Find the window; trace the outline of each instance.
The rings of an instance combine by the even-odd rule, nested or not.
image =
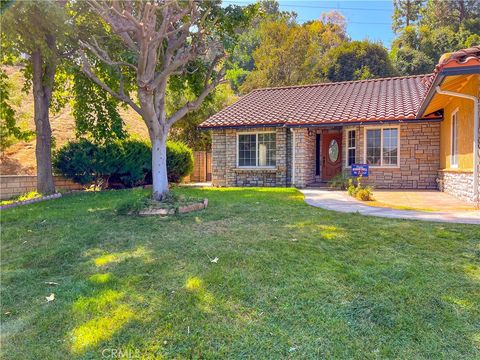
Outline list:
[[[382,165],[397,165],[398,153],[398,129],[383,129],[383,135],[382,158]]]
[[[332,139],[329,145],[328,152],[329,159],[331,163],[333,163],[337,162],[339,155],[339,148],[337,140],[333,139]]]
[[[245,134],[238,134],[238,167],[274,167],[276,164],[276,133],[265,133]]]
[[[367,154],[367,164],[375,166],[381,166],[381,129],[376,129],[374,130],[367,130],[367,144],[366,148]]]
[[[346,155],[347,162],[347,166],[350,166],[356,162],[356,131],[354,130],[349,130],[347,133],[347,157]]]
[[[398,128],[383,128],[379,129],[366,129],[366,163],[371,166],[398,166],[399,162],[398,160],[399,150],[399,137]]]
[[[451,140],[451,167],[458,167],[458,112],[454,112],[452,115],[452,121]]]

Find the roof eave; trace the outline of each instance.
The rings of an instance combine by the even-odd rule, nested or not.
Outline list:
[[[230,129],[251,128],[263,128],[282,127],[286,125],[283,123],[275,123],[273,124],[262,124],[240,125],[219,125],[221,126],[214,125],[210,125],[198,126],[197,128],[200,130],[217,130]]]
[[[421,117],[425,116],[425,112],[434,95],[436,94],[436,87],[441,85],[446,76],[452,76],[474,74],[480,74],[480,66],[474,65],[475,66],[452,67],[443,69],[438,73],[429,89],[429,90],[417,114],[417,117]]]
[[[392,119],[374,120],[350,121],[340,121],[320,123],[311,123],[293,124],[289,123],[279,124],[263,124],[241,125],[207,126],[197,127],[201,130],[218,130],[231,129],[254,128],[263,128],[280,127],[291,128],[314,127],[350,126],[373,125],[399,123],[431,122],[436,122],[440,121],[444,118],[440,116],[433,117],[409,118]]]

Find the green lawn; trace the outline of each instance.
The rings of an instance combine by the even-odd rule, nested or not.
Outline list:
[[[209,197],[210,205],[207,210],[166,219],[117,216],[113,210],[118,203],[141,196],[142,191],[117,191],[71,195],[60,199],[2,211],[1,258],[1,353],[3,359],[96,359],[111,356],[113,348],[137,358],[336,358],[469,359],[480,358],[480,227],[384,219],[328,212],[305,205],[302,194],[292,189],[182,189],[176,191],[190,196]],[[46,297],[55,293],[55,300],[47,304]],[[48,281],[58,282],[58,286],[46,285]]]

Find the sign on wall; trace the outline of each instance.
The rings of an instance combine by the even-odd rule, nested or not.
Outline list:
[[[352,164],[351,167],[351,175],[355,177],[361,176],[364,177],[368,177],[369,173],[369,168],[368,164]]]

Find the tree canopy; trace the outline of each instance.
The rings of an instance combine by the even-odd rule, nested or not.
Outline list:
[[[480,43],[480,2],[476,0],[454,0],[450,1],[434,0],[419,1],[407,0],[399,0],[394,2],[395,14],[399,14],[397,21],[394,15],[394,28],[398,34],[392,44],[391,58],[398,72],[403,75],[418,74],[431,71],[443,53],[450,52],[475,45]],[[409,12],[404,11],[408,8]]]

